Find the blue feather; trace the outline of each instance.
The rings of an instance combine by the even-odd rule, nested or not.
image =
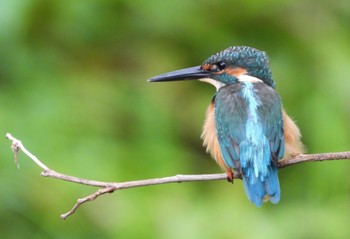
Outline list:
[[[250,83],[249,82],[232,84],[221,88],[218,92],[215,98],[215,121],[218,138],[224,161],[227,166],[241,171],[243,175],[243,181],[246,193],[248,197],[256,206],[260,206],[266,197],[273,203],[278,203],[280,196],[280,189],[277,171],[277,160],[282,158],[284,153],[284,147],[283,124],[281,104],[279,96],[273,88],[263,83]]]

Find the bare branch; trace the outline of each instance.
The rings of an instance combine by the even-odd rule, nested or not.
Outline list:
[[[76,177],[60,173],[53,170],[48,167],[35,156],[28,151],[21,142],[10,134],[8,132],[5,137],[12,142],[11,148],[14,153],[15,163],[18,165],[18,151],[21,150],[43,170],[41,176],[49,177],[80,184],[102,188],[94,193],[78,200],[71,210],[66,213],[61,215],[61,219],[65,219],[74,213],[84,203],[95,200],[99,196],[116,191],[117,190],[146,186],[163,184],[187,182],[203,181],[224,180],[228,179],[226,173],[212,174],[188,175],[178,175],[167,177],[149,179],[123,182],[108,182],[98,181]],[[350,159],[350,151],[345,152],[326,153],[316,154],[303,154],[297,155],[289,159],[278,162],[278,168],[283,168],[297,164],[307,162],[312,162],[334,160],[341,160]],[[240,174],[234,172],[234,178],[241,178]]]
[[[350,159],[350,151],[346,151],[346,152],[323,153],[317,154],[300,154],[293,157],[289,159],[281,161],[278,162],[278,166],[279,168],[283,168],[289,166],[290,166],[301,163],[308,162],[326,161],[333,160],[343,160]]]

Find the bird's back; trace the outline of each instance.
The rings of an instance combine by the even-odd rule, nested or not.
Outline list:
[[[245,188],[249,199],[257,205],[260,206],[266,196],[270,196],[270,201],[277,203],[279,199],[280,192],[277,174],[277,160],[283,158],[284,148],[283,122],[280,98],[276,91],[271,87],[262,83],[240,82],[235,84],[224,86],[218,91],[215,100],[215,125],[223,159],[226,165],[242,172]]]

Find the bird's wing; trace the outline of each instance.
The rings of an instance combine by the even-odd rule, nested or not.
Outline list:
[[[269,140],[271,153],[274,163],[277,163],[277,160],[282,159],[284,154],[285,147],[284,136],[284,126],[282,112],[282,105],[280,97],[274,89],[270,87],[262,86],[259,90],[260,99],[263,104],[259,108],[259,113],[264,134]]]
[[[240,151],[239,144],[246,138],[245,131],[245,124],[247,117],[247,113],[245,109],[246,104],[243,99],[239,96],[240,86],[235,84],[223,87],[218,91],[215,97],[215,122],[217,133],[217,135],[221,150],[223,158],[227,166],[236,169],[240,169]]]

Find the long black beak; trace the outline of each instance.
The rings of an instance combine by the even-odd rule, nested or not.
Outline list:
[[[208,77],[210,76],[210,72],[201,69],[200,66],[194,66],[196,67],[192,67],[179,70],[170,72],[153,77],[148,80],[150,82],[158,82],[169,81],[188,80],[195,80]]]

